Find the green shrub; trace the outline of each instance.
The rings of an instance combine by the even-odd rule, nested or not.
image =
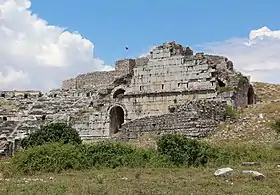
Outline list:
[[[164,155],[175,164],[178,165],[182,165],[184,164],[189,166],[192,165],[197,166],[206,164],[211,157],[213,156],[212,152],[213,152],[211,147],[207,144],[193,139],[190,139],[183,135],[173,135],[167,134],[169,135],[164,135],[157,141],[158,149],[159,153]]]
[[[60,142],[64,144],[70,143],[71,144],[79,144],[83,143],[77,131],[73,128],[65,123],[52,123],[47,125],[43,126],[37,131],[33,133],[32,133],[27,137],[23,139],[21,143],[23,148],[26,148],[31,146],[35,146],[42,145],[47,143],[56,142]]]
[[[275,131],[278,137],[280,134],[280,119],[276,120],[274,123],[273,122],[271,126]]]
[[[159,155],[156,151],[151,149],[135,148],[130,145],[121,143],[114,143],[107,142],[103,143],[99,143],[86,145],[76,145],[57,143],[53,143],[27,148],[26,150],[20,151],[12,158],[12,163],[17,171],[25,173],[42,172],[59,172],[64,170],[73,169],[78,170],[93,167],[105,167],[109,168],[124,167],[134,168],[141,167],[162,167],[160,166],[167,167],[173,165],[163,156]]]
[[[269,145],[264,143],[260,144],[252,143],[218,143],[218,145],[210,145],[206,142],[190,139],[183,135],[165,135],[159,138],[157,142],[158,146],[157,150],[152,149],[138,148],[126,143],[119,143],[105,142],[90,144],[75,144],[77,145],[58,143],[50,143],[39,146],[30,147],[25,150],[17,152],[11,161],[10,167],[15,171],[21,173],[48,172],[58,172],[70,169],[80,170],[95,167],[115,168],[119,167],[138,168],[150,167],[157,168],[162,168],[184,166],[215,165],[238,164],[244,161],[271,162],[279,161],[280,150],[275,150]],[[0,170],[7,169],[7,165]]]
[[[279,158],[280,152],[272,147],[270,144],[264,143],[247,142],[245,143],[235,142],[227,143],[219,143],[219,145],[213,145],[214,150],[212,158],[209,162],[210,164],[214,164],[217,166],[228,164],[233,165],[248,161],[255,162],[265,162],[263,163],[271,162],[275,162],[280,160]]]
[[[231,105],[227,105],[225,115],[226,116],[233,118],[236,116],[236,111]]]
[[[17,152],[13,158],[11,162],[17,170],[23,173],[44,172],[58,172],[69,169],[74,169],[78,170],[88,168],[89,164],[87,158],[87,152],[86,148],[82,145],[76,145],[57,143],[49,143],[51,144],[40,145],[42,146],[31,147],[25,150]]]

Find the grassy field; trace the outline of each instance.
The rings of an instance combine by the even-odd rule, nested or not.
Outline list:
[[[264,181],[254,181],[250,175],[244,175],[239,172],[247,168],[237,166],[233,166],[235,172],[234,176],[230,179],[215,178],[213,174],[216,168],[209,167],[205,168],[156,169],[125,169],[127,168],[113,169],[89,170],[82,172],[73,171],[57,174],[45,174],[35,175],[31,177],[13,177],[7,180],[1,181],[0,188],[0,194],[13,194],[17,195],[22,194],[32,194],[36,195],[40,194],[75,195],[98,194],[110,194],[114,195],[121,194],[129,194],[133,195],[140,194],[263,194],[280,194],[280,179],[279,174],[280,168],[276,168],[274,164],[264,164],[258,167],[252,169],[261,171],[266,177]]]

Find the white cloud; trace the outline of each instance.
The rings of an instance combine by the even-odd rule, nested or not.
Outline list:
[[[103,61],[95,57],[93,52],[94,46],[90,41],[84,38],[79,33],[72,33],[67,31],[63,28],[56,26],[50,25],[44,20],[35,15],[30,11],[31,3],[29,0],[0,0],[0,86],[0,90],[15,89],[41,89],[46,90],[60,87],[61,81],[82,73],[90,72],[98,70],[109,70],[113,68],[105,65]]]
[[[210,53],[227,56],[234,63],[234,67],[245,74],[251,76],[252,81],[260,81],[265,82],[280,83],[280,52],[280,30],[271,30],[267,27],[263,27],[256,30],[251,30],[248,37],[240,38],[235,38],[219,42],[206,44],[202,46],[205,53]]]

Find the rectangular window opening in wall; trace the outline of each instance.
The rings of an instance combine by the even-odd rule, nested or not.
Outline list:
[[[7,121],[7,117],[4,116],[3,119],[3,121]]]
[[[1,97],[4,98],[5,98],[5,94],[3,93],[1,93]]]
[[[180,87],[180,83],[178,83],[178,87]]]
[[[140,91],[144,90],[143,89],[143,86],[140,86]]]
[[[161,88],[164,89],[164,84],[162,84]]]
[[[187,83],[186,85],[187,89],[189,87],[189,83]]]

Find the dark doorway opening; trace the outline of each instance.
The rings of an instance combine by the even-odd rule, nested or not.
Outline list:
[[[113,98],[122,97],[124,94],[125,90],[123,89],[118,89],[118,91],[117,89],[113,95]]]
[[[225,87],[226,85],[224,82],[219,79],[217,79],[219,87]]]
[[[250,84],[247,94],[248,105],[252,105],[254,102],[254,91],[252,86]]]
[[[24,94],[24,97],[25,99],[28,98],[28,94]]]
[[[109,115],[110,113],[110,132],[114,134],[118,133],[120,128],[121,128],[121,126],[124,122],[124,113],[123,109],[119,106],[116,106],[111,109]]]
[[[5,94],[3,93],[1,93],[1,97],[5,98]]]

